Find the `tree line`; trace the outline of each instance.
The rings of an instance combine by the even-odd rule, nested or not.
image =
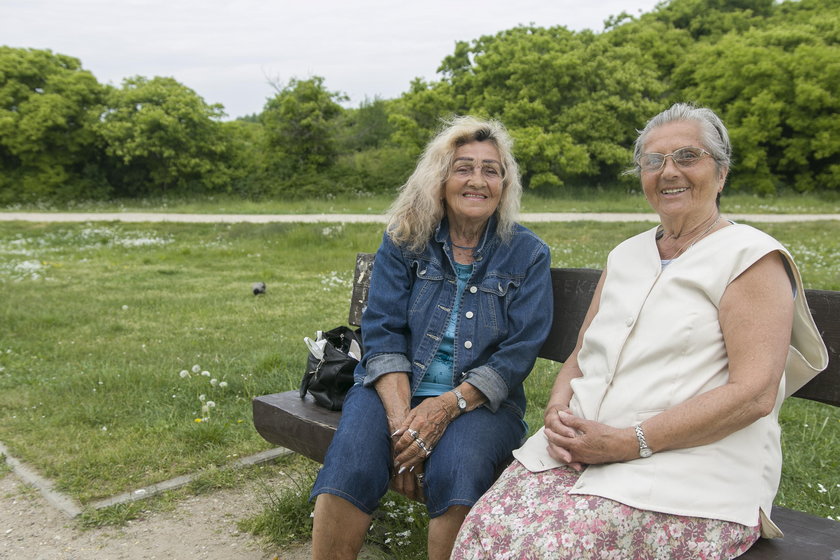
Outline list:
[[[761,194],[840,190],[840,3],[832,0],[670,0],[639,16],[622,13],[607,19],[601,32],[522,26],[459,43],[440,64],[437,81],[413,80],[407,92],[395,99],[368,99],[353,109],[341,106],[347,97],[327,89],[323,78],[295,79],[280,85],[259,114],[224,122],[223,106],[209,103],[171,77],[129,77],[118,87],[102,84],[74,57],[43,50],[0,47],[0,204],[226,193],[250,198],[390,193],[406,179],[425,143],[448,115],[467,114],[498,118],[511,130],[526,189],[547,193],[566,188],[633,189],[637,182],[622,173],[632,164],[631,143],[647,119],[675,101],[688,101],[714,108],[729,126],[735,155],[730,188]]]

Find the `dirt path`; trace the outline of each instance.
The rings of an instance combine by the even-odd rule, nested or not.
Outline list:
[[[51,507],[38,492],[25,485],[12,473],[0,475],[0,560],[150,560],[187,559],[214,560],[303,560],[310,558],[309,545],[281,550],[237,529],[236,522],[253,514],[259,505],[258,487],[246,484],[238,488],[182,499],[173,511],[151,513],[120,528],[81,529],[64,514]]]

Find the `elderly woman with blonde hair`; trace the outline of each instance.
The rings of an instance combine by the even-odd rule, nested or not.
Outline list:
[[[376,507],[389,487],[426,504],[430,517],[427,553],[432,560],[448,558],[459,527],[470,508],[492,484],[496,474],[525,436],[524,413],[526,402],[523,384],[550,329],[552,302],[549,248],[536,235],[516,222],[522,188],[510,137],[500,122],[463,117],[452,120],[427,146],[415,170],[399,193],[375,259],[368,303],[361,322],[365,353],[355,373],[356,382],[345,399],[341,421],[311,494],[316,500],[313,530],[313,559],[356,558]]]

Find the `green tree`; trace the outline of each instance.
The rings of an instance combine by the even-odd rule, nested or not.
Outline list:
[[[647,19],[654,19],[665,22],[674,28],[687,30],[695,39],[706,38],[714,40],[729,32],[744,32],[755,26],[760,26],[766,18],[772,14],[775,6],[774,0],[672,0],[660,5]]]
[[[344,110],[335,122],[337,149],[343,153],[350,152],[357,152],[382,146],[390,137],[393,132],[393,127],[389,120],[388,102],[376,96],[373,100],[365,99],[357,108]]]
[[[99,198],[108,193],[99,165],[99,149],[94,127],[103,109],[104,90],[91,73],[83,69],[78,59],[44,50],[11,48],[2,46],[0,50],[0,203],[58,200],[65,201],[81,198]]]
[[[113,160],[110,176],[118,194],[122,196],[137,196],[221,191],[228,188],[230,180],[230,149],[229,138],[219,121],[223,114],[220,104],[209,105],[191,89],[168,77],[157,77],[150,79],[138,76],[124,80],[121,89],[111,89],[108,107],[97,130],[105,142],[105,151]]]
[[[406,179],[416,164],[416,151],[412,148],[407,148],[391,140],[396,129],[391,120],[394,102],[375,98],[371,100],[367,99],[354,109],[345,109],[342,114],[335,122],[337,143],[339,154],[336,167],[331,172],[338,183],[358,193],[393,193]]]
[[[661,106],[665,88],[659,79],[657,69],[637,46],[629,43],[611,44],[606,37],[588,31],[577,33],[562,27],[549,28],[519,27],[491,36],[486,36],[472,42],[466,53],[464,45],[457,45],[455,54],[446,59],[442,68],[449,81],[450,97],[467,112],[497,117],[510,129],[516,140],[516,153],[521,165],[525,185],[531,188],[555,187],[568,184],[615,184],[630,159],[630,145],[634,136],[634,127]]]
[[[699,45],[676,72],[677,82],[685,97],[717,109],[730,129],[736,160],[732,176],[732,187],[773,195],[781,188],[792,188],[800,192],[821,189],[839,190],[840,186],[840,101],[836,93],[840,90],[840,44],[835,36],[840,26],[840,9],[834,8],[833,12],[814,13],[811,23],[779,24],[741,34],[730,33],[714,44]]]
[[[231,179],[230,192],[243,198],[258,199],[268,194],[270,190],[268,167],[269,162],[267,157],[265,131],[263,126],[259,123],[258,118],[249,116],[229,122],[221,123],[231,147]]]
[[[398,99],[393,101],[388,119],[393,128],[391,142],[415,155],[419,154],[437,130],[441,128],[444,120],[458,114],[465,114],[466,110],[464,104],[453,98],[450,83],[443,81],[431,83],[416,77],[411,83],[409,90]]]
[[[307,80],[292,79],[268,101],[261,115],[261,121],[265,129],[271,171],[282,181],[297,178],[293,183],[314,181],[318,175],[326,171],[334,164],[337,154],[335,121],[342,113],[342,107],[337,103],[345,98],[341,94],[326,91],[323,78],[317,76]]]

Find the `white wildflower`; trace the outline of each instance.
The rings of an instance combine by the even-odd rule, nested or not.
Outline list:
[[[193,373],[198,373],[202,370],[201,369],[200,365],[196,364],[191,368]]]
[[[181,378],[185,378],[189,377],[189,372],[186,370],[181,370],[179,374]]]
[[[221,381],[219,384],[219,387],[222,388],[226,388],[228,385],[229,384],[225,381]]]

